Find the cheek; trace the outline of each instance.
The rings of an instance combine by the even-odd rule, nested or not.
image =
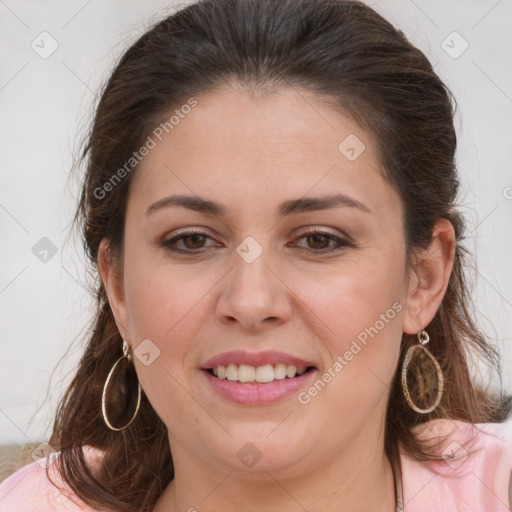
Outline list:
[[[157,359],[149,366],[145,366],[138,361],[136,363],[136,369],[140,385],[154,410],[164,423],[167,429],[176,439],[182,440],[189,439],[185,444],[192,445],[201,444],[201,439],[204,435],[201,425],[209,424],[210,414],[215,418],[221,417],[212,404],[208,404],[208,415],[205,415],[205,411],[200,401],[196,398],[197,394],[183,380],[182,374],[167,364],[162,356]]]
[[[190,341],[197,338],[197,331],[204,320],[206,302],[200,300],[206,294],[203,286],[184,278],[182,274],[163,265],[158,268],[152,265],[133,267],[126,284],[129,307],[130,320],[135,347],[136,365],[137,374],[141,385],[152,406],[168,427],[179,439],[187,433],[180,431],[180,424],[176,422],[176,411],[187,411],[187,421],[198,422],[202,412],[194,407],[194,391],[186,381],[184,371],[194,357],[194,349]],[[149,362],[141,357],[137,358],[142,346],[147,346],[144,352],[149,352]]]
[[[325,357],[322,371],[317,380],[298,397],[302,410],[326,436],[328,431],[343,443],[355,438],[358,432],[372,424],[376,428],[378,421],[385,413],[387,398],[396,369],[400,349],[402,305],[398,293],[390,288],[376,288],[372,279],[365,280],[360,274],[358,279],[347,278],[337,282],[342,287],[331,288],[330,300],[325,296],[324,303],[318,314],[329,324],[329,335],[322,340]],[[329,422],[324,421],[328,410]]]
[[[201,278],[198,272],[194,273],[189,269],[169,264],[158,248],[158,253],[139,251],[134,250],[126,262],[126,268],[130,268],[130,272],[126,276],[127,307],[135,343],[139,343],[142,339],[150,338],[158,345],[163,345],[171,340],[183,337],[182,329],[193,326],[201,306],[201,299],[206,295],[213,284],[212,278],[204,279],[205,275]]]
[[[151,363],[146,365],[148,357],[140,359],[137,370],[142,385],[149,399],[159,414],[169,406],[169,397],[172,397],[171,403],[182,401],[190,406],[190,395],[183,392],[184,379],[188,377],[188,372],[197,370],[198,348],[192,341],[202,338],[199,333],[212,306],[208,298],[219,278],[214,272],[202,273],[188,269],[181,269],[164,262],[156,263],[154,257],[147,255],[133,258],[134,251],[130,262],[132,266],[126,278],[127,307],[136,355],[141,352],[144,345],[148,347]]]
[[[332,379],[339,383],[332,386],[332,391],[344,395],[350,400],[366,390],[370,401],[390,384],[395,372],[398,359],[402,334],[402,318],[405,296],[404,262],[401,255],[381,251],[356,258],[352,264],[333,273],[328,283],[324,281],[316,284],[312,281],[303,289],[308,290],[307,301],[314,305],[318,316],[326,327],[323,341],[326,352],[325,367],[338,376],[344,374],[343,379]],[[339,363],[333,368],[335,361]]]
[[[400,262],[399,258],[395,256],[395,263],[383,254],[355,256],[354,260],[336,269],[326,277],[319,279],[320,276],[312,275],[302,289],[304,293],[304,301],[316,310],[320,319],[324,320],[331,334],[340,341],[355,338],[362,332],[376,324],[379,331],[387,331],[390,324],[399,324],[397,317],[403,306],[406,288],[405,280],[400,277],[404,275],[404,267]]]

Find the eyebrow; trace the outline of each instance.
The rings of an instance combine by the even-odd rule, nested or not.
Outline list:
[[[278,214],[282,216],[296,215],[313,211],[323,210],[335,207],[351,207],[359,209],[364,212],[370,213],[370,209],[362,203],[354,198],[341,194],[336,194],[322,197],[308,198],[302,198],[285,201],[279,205]],[[181,207],[202,213],[220,217],[226,217],[228,213],[228,209],[221,204],[208,199],[197,196],[181,195],[173,195],[159,200],[149,206],[146,211],[146,215],[150,215],[165,208],[172,207]]]

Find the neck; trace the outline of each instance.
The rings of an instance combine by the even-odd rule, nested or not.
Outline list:
[[[192,454],[183,452],[175,438],[171,440],[175,470],[175,477],[160,498],[153,512],[216,512],[220,510],[227,512],[243,511],[288,512],[302,510],[313,512],[332,510],[340,512],[366,512],[370,511],[395,512],[396,506],[395,485],[392,467],[384,452],[383,443],[379,443],[380,449],[376,449],[375,443],[368,443],[365,435],[334,454],[328,460],[324,459],[321,465],[313,465],[296,471],[294,477],[290,472],[270,471],[252,472],[249,477],[245,474],[229,468],[220,471],[201,460],[195,460]]]

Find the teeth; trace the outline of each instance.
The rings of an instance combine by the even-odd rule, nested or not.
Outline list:
[[[238,380],[241,382],[251,382],[255,380],[256,371],[254,367],[253,366],[245,365],[244,364],[239,366],[238,371]]]
[[[237,381],[238,379],[238,368],[237,366],[233,364],[229,364],[226,369],[226,376],[227,380],[232,381]]]
[[[306,372],[306,367],[297,367],[293,365],[288,365],[281,363],[273,365],[269,364],[256,367],[244,364],[239,365],[231,364],[225,366],[223,365],[213,368],[213,374],[220,379],[226,379],[230,381],[236,381],[244,383],[256,382],[259,383],[268,383],[277,380],[299,376]]]
[[[288,378],[292,378],[296,375],[297,371],[297,369],[295,366],[291,365],[292,366],[287,366],[286,370],[286,374]]]
[[[217,368],[217,372],[216,376],[221,379],[225,379],[226,377],[226,367],[224,366],[220,366]]]
[[[280,363],[281,364],[276,364],[274,368],[274,378],[280,380],[286,378],[287,374],[286,368],[288,367],[284,364]]]
[[[268,364],[267,365],[256,367],[256,374],[255,381],[261,383],[266,383],[274,381],[274,369],[272,365]]]

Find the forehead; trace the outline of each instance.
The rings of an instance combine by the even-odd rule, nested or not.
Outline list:
[[[241,88],[223,87],[209,94],[196,97],[197,105],[175,119],[175,124],[166,126],[168,133],[164,133],[141,163],[134,177],[132,201],[142,208],[175,190],[202,195],[222,194],[228,202],[230,197],[244,197],[246,207],[252,201],[269,200],[273,197],[304,196],[310,191],[332,193],[334,187],[357,195],[364,194],[371,201],[397,200],[393,190],[382,177],[383,172],[376,156],[375,141],[353,119],[330,108],[317,97],[303,90],[289,88],[279,89],[269,94],[257,95]],[[174,111],[162,118],[168,120]]]

